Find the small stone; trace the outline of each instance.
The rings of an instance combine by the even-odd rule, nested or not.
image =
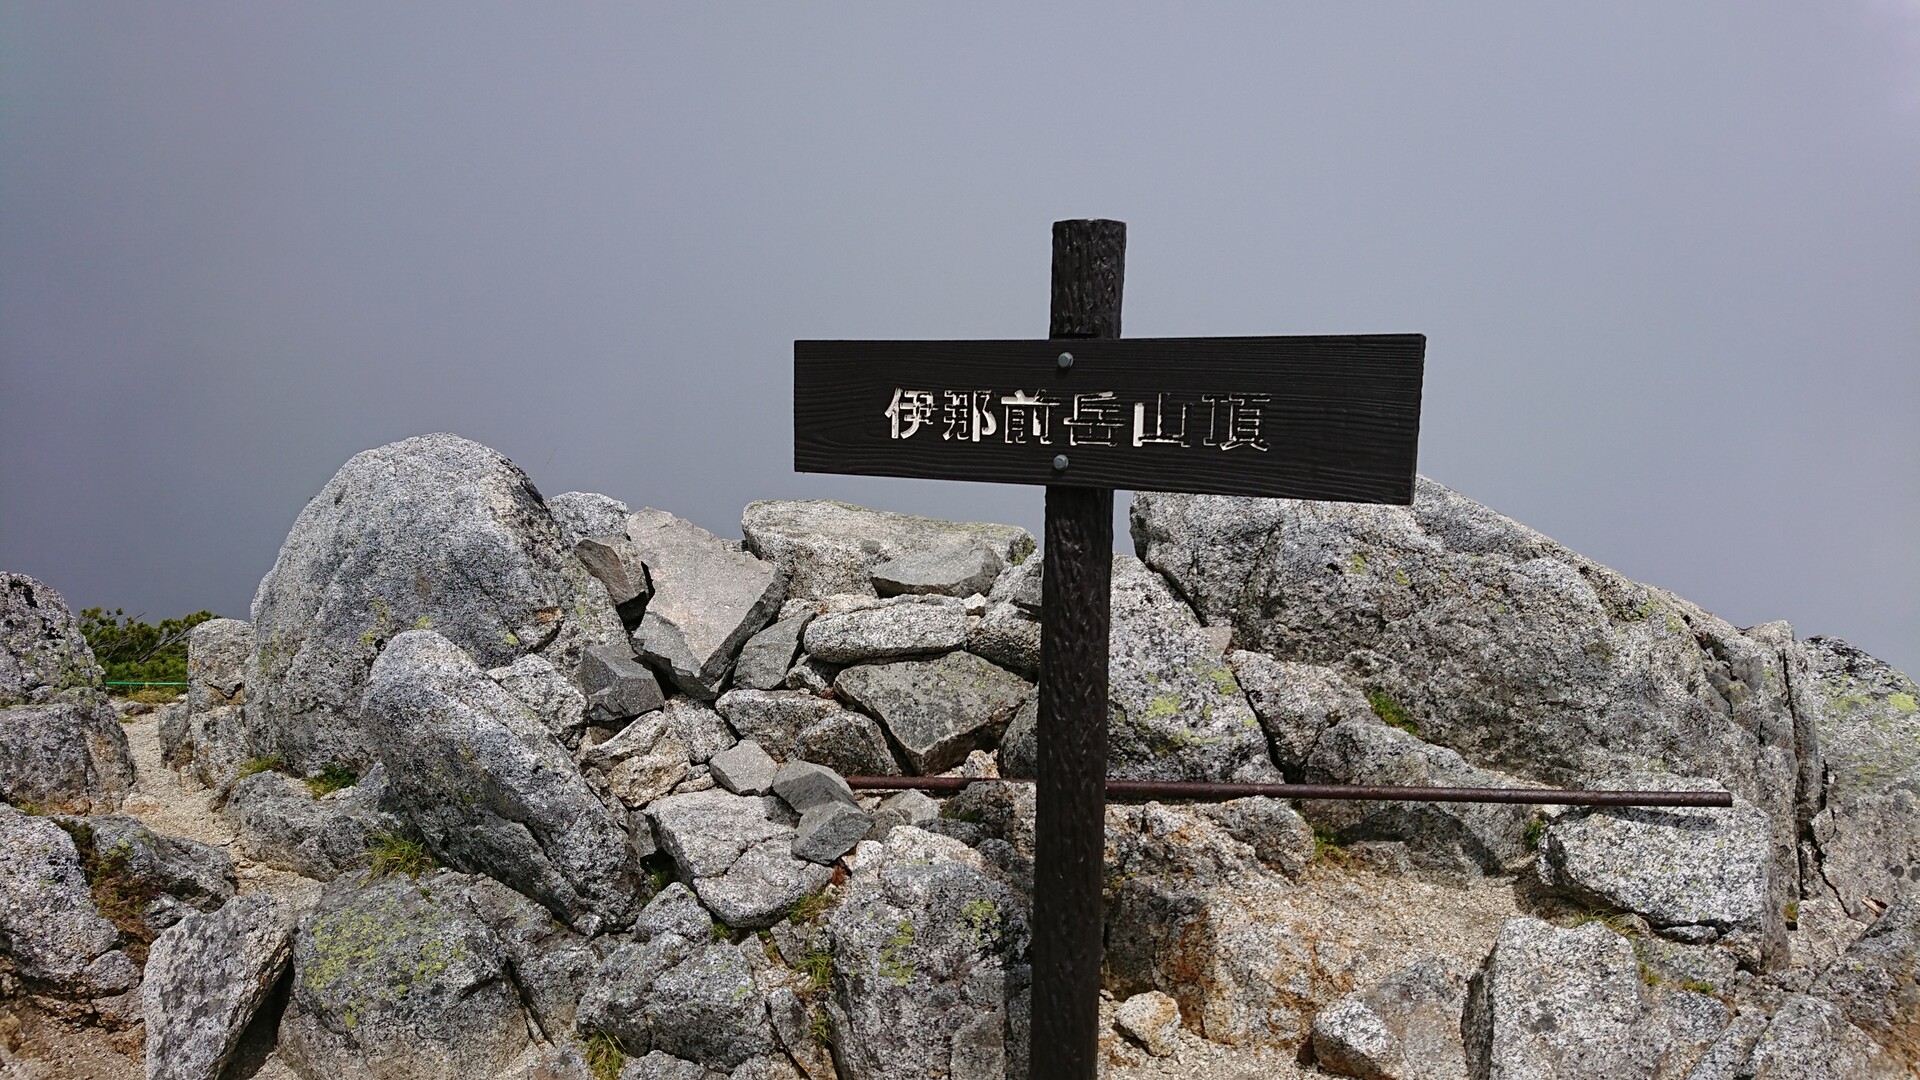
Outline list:
[[[900,815],[902,823],[917,826],[926,824],[939,816],[939,803],[921,791],[909,789],[895,793],[882,800],[878,812]]]
[[[796,736],[790,756],[825,765],[843,775],[898,775],[901,771],[879,725],[866,715],[843,709],[835,709],[805,728]]]
[[[733,732],[710,704],[685,697],[675,697],[667,702],[661,711],[668,733],[685,745],[690,759],[695,765],[707,762],[713,754],[732,746],[737,740]]]
[[[1042,605],[1043,557],[1035,555],[1018,564],[1009,566],[998,577],[988,595],[989,600],[995,602],[1010,602],[1031,614],[1038,614]]]
[[[1311,1039],[1316,1061],[1324,1070],[1368,1080],[1438,1080],[1466,1075],[1460,1029],[1468,973],[1441,958],[1425,957],[1372,985],[1346,995],[1322,1009],[1314,1018]]]
[[[1030,679],[1037,677],[1039,664],[1041,629],[1037,619],[1012,603],[993,603],[985,610],[978,622],[970,626],[965,644],[966,650]]]
[[[1002,560],[991,550],[978,544],[965,544],[913,552],[876,564],[871,573],[871,583],[880,596],[907,594],[938,594],[955,597],[963,597],[991,588],[1002,568]]]
[[[807,625],[803,637],[808,654],[826,662],[844,664],[891,657],[946,652],[965,644],[968,628],[964,602],[947,596],[911,596],[879,601],[851,610],[822,615]]]
[[[918,552],[976,546],[989,551],[1003,563],[1019,563],[1034,551],[1033,536],[1014,526],[961,523],[874,510],[824,500],[755,502],[744,509],[741,523],[748,550],[778,565],[788,578],[793,596],[820,597],[849,593],[872,594],[872,571],[875,565]]]
[[[628,644],[589,647],[585,652],[580,669],[581,684],[588,696],[592,723],[606,726],[662,708],[665,699],[656,676],[635,658]]]
[[[605,586],[610,600],[619,608],[637,603],[643,607],[651,592],[641,552],[623,532],[617,534],[583,538],[574,544],[572,551],[589,572]]]
[[[832,692],[832,682],[840,669],[840,665],[832,665],[803,654],[787,672],[784,684],[788,689],[803,691],[819,696],[829,696]]]
[[[867,836],[874,820],[858,807],[830,800],[809,806],[802,814],[792,846],[794,857],[829,865]]]
[[[771,790],[778,766],[756,741],[743,740],[731,748],[714,755],[708,763],[715,780],[729,791],[741,795],[763,795]]]
[[[851,789],[839,774],[828,768],[811,762],[793,761],[781,766],[772,783],[776,794],[795,810],[803,813],[813,806],[828,802],[840,802],[850,806],[858,806]]]
[[[581,540],[590,537],[624,534],[625,518],[631,511],[625,503],[599,493],[571,491],[546,499],[546,505],[560,533],[563,547],[570,550]]]
[[[1117,1008],[1114,1015],[1115,1026],[1125,1035],[1140,1043],[1154,1056],[1170,1056],[1177,1048],[1177,1037],[1180,1030],[1180,1015],[1177,1002],[1167,994],[1157,991],[1150,991],[1131,996]]]

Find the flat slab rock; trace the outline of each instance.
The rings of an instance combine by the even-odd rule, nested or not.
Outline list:
[[[1013,526],[953,522],[869,509],[825,500],[759,501],[744,508],[742,526],[748,550],[778,565],[786,575],[791,596],[822,597],[850,593],[875,595],[873,572],[877,565],[917,554],[975,548],[989,552],[1003,564],[1018,564],[1035,550],[1032,534]]]
[[[702,903],[729,927],[762,929],[780,920],[794,903],[824,886],[832,874],[828,867],[794,857],[791,848],[797,832],[776,802],[715,789],[664,797],[647,810],[661,848],[672,857],[681,878],[689,882]]]
[[[972,750],[994,748],[1014,713],[1031,692],[1031,686],[1016,675],[968,653],[950,653],[937,659],[856,665],[842,670],[834,680],[835,693],[877,718],[903,750],[914,772],[924,774],[938,773],[960,764]]]
[[[891,657],[947,652],[960,647],[969,635],[965,601],[947,596],[911,596],[877,601],[859,607],[820,615],[806,626],[803,640],[807,654],[827,663],[846,664]]]

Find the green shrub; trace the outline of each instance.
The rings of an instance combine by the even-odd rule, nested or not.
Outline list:
[[[203,610],[179,619],[164,619],[156,626],[140,621],[138,616],[128,617],[122,608],[107,614],[102,607],[84,609],[80,616],[81,631],[108,681],[131,682],[185,682],[187,675],[188,636],[195,625],[218,617],[213,612]],[[131,689],[126,687],[108,687],[115,692]]]
[[[357,777],[352,770],[341,764],[335,763],[326,766],[316,775],[304,781],[312,795],[317,798],[342,789],[354,786],[357,782]]]
[[[411,878],[433,869],[437,864],[432,855],[421,842],[393,833],[377,833],[369,840],[370,870],[374,876],[384,876],[400,872]]]

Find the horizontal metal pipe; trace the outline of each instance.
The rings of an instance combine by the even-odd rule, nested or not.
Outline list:
[[[1649,791],[1498,788],[1457,788],[1323,784],[1271,784],[1112,780],[1106,782],[1107,796],[1120,799],[1179,799],[1220,800],[1252,796],[1265,796],[1288,799],[1447,802],[1606,806],[1731,807],[1732,794],[1722,791]],[[851,776],[846,779],[851,788],[862,790],[916,790],[942,792],[958,791],[973,783],[994,781],[959,777]],[[1021,778],[997,778],[999,782],[1032,783]]]

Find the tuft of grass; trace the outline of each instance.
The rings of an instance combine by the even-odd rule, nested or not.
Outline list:
[[[284,763],[283,758],[276,753],[252,758],[241,764],[238,770],[236,779],[243,779],[264,772],[281,770]]]
[[[799,970],[807,976],[814,990],[823,991],[829,988],[834,969],[832,953],[822,945],[813,945],[800,959]]]
[[[711,929],[713,939],[717,942],[732,942],[734,932],[732,928],[716,919],[712,924]]]
[[[1416,724],[1405,708],[1389,695],[1379,690],[1369,690],[1366,695],[1369,705],[1378,718],[1389,725],[1411,734],[1418,734]]]
[[[796,925],[812,922],[827,910],[830,904],[830,899],[825,888],[805,896],[794,904],[788,911],[788,919]]]
[[[353,786],[357,783],[357,777],[351,769],[337,762],[326,766],[316,775],[304,781],[311,794],[316,798]]]
[[[1659,986],[1660,978],[1657,972],[1643,960],[1639,965],[1641,979],[1647,986]]]
[[[655,867],[649,873],[649,881],[652,893],[656,894],[662,891],[673,882],[674,878],[671,872],[663,867]]]
[[[433,869],[438,864],[422,842],[393,833],[377,833],[369,839],[370,871],[375,877],[401,873],[412,878]]]
[[[1711,996],[1715,994],[1715,989],[1712,984],[1703,980],[1690,979],[1682,981],[1680,985],[1682,989],[1693,992]]]
[[[1345,865],[1348,860],[1348,856],[1335,833],[1325,825],[1315,825],[1313,829],[1314,839],[1313,861]]]
[[[1800,906],[1798,900],[1787,902],[1783,910],[1784,920],[1791,926],[1797,928]]]
[[[626,1062],[626,1050],[621,1039],[610,1032],[595,1029],[586,1033],[580,1040],[588,1069],[596,1080],[617,1080]]]
[[[166,704],[177,700],[183,695],[179,687],[143,687],[125,695],[129,700],[140,703],[151,704]]]
[[[1545,818],[1540,816],[1536,816],[1531,819],[1526,827],[1523,839],[1527,850],[1538,851],[1547,828],[1547,822]]]
[[[119,930],[126,942],[121,948],[137,963],[144,966],[148,949],[157,934],[144,922],[146,908],[161,894],[160,884],[134,872],[130,864],[130,850],[124,843],[105,850],[99,848],[94,830],[83,821],[56,819],[56,823],[72,837],[96,910]]]
[[[1620,936],[1631,939],[1639,936],[1639,928],[1633,917],[1629,913],[1591,910],[1575,915],[1568,928],[1572,930],[1591,923],[1599,923]]]
[[[816,1006],[810,1013],[809,1022],[809,1035],[817,1042],[824,1046],[832,1046],[832,1027],[831,1022],[824,1008]]]

